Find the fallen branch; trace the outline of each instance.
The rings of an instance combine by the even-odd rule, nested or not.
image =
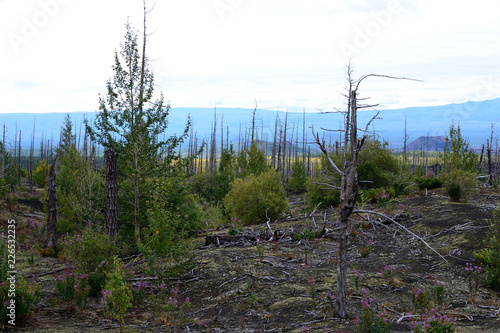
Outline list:
[[[397,222],[392,218],[384,214],[372,211],[360,210],[352,212],[355,213],[366,213],[378,215],[383,217],[391,221],[410,234],[421,241],[423,243],[430,249],[446,262],[448,263],[448,261],[438,252],[432,247],[421,237],[417,235],[399,223]],[[376,221],[371,221],[373,222],[381,225],[385,225],[383,223]]]

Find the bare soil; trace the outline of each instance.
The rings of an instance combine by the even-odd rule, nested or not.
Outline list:
[[[498,205],[500,196],[491,190],[482,188],[467,202],[454,203],[439,190],[417,194],[385,207],[370,204],[362,209],[377,211],[394,217],[395,221],[415,233],[442,255],[444,259],[432,251],[420,240],[404,231],[395,223],[378,216],[353,216],[351,241],[348,258],[349,274],[348,319],[333,318],[331,309],[324,301],[327,291],[335,294],[336,276],[336,225],[337,213],[333,210],[306,213],[301,196],[290,197],[291,209],[286,219],[245,229],[239,234],[248,236],[263,235],[257,243],[253,237],[238,237],[228,243],[218,242],[206,243],[206,236],[228,237],[228,228],[208,232],[195,240],[196,267],[189,273],[178,278],[182,294],[190,299],[191,306],[186,317],[191,319],[175,327],[154,315],[147,300],[127,314],[126,321],[130,328],[138,332],[306,332],[355,332],[355,317],[361,314],[361,289],[365,289],[378,308],[391,315],[391,332],[410,332],[410,320],[404,313],[412,312],[411,293],[413,288],[430,286],[433,278],[446,286],[444,313],[456,321],[456,332],[500,332],[500,294],[481,286],[477,295],[471,297],[465,272],[466,262],[476,263],[472,252],[482,249],[494,207]],[[37,257],[33,266],[26,265],[24,274],[28,279],[34,279],[42,284],[42,299],[31,319],[21,327],[5,327],[5,331],[54,332],[118,332],[118,324],[104,317],[99,299],[91,299],[86,309],[69,309],[57,298],[52,269],[62,269],[65,260]],[[293,240],[292,235],[305,231],[317,232],[322,236],[311,239]],[[394,267],[392,278],[381,276],[380,272],[389,265]],[[357,291],[354,284],[354,271],[364,274]],[[266,241],[264,235],[270,234],[269,226],[278,240]],[[141,263],[140,257],[128,256],[125,260]],[[21,206],[16,214],[26,213],[30,208]],[[8,216],[4,206],[1,216]]]

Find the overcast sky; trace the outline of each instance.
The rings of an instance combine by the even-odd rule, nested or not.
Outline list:
[[[425,82],[401,81],[373,78],[362,84],[361,93],[385,109],[484,100],[500,97],[500,35],[499,2],[494,0],[387,0],[158,0],[147,18],[150,37],[147,52],[156,75],[157,91],[162,91],[173,107],[188,106],[253,107],[256,100],[259,108],[275,110],[327,110],[344,105],[345,66],[351,58],[356,77],[370,73],[417,78]],[[51,112],[96,111],[98,106],[98,93],[105,93],[105,83],[112,75],[113,56],[124,36],[127,16],[135,27],[141,30],[142,0],[0,0],[0,112]],[[148,8],[155,2],[148,0]]]

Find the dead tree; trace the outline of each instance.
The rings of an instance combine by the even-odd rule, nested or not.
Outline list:
[[[47,223],[47,249],[51,248],[55,250],[57,238],[56,239],[57,223],[57,203],[56,182],[56,178],[55,165],[57,161],[53,160],[50,170],[48,183],[47,206],[48,210]]]
[[[365,141],[369,125],[375,119],[377,119],[378,113],[368,122],[361,138],[358,137],[357,112],[359,109],[376,107],[378,105],[364,105],[358,104],[358,90],[360,85],[363,80],[369,77],[382,77],[396,79],[407,79],[383,75],[371,74],[365,75],[356,81],[352,77],[352,69],[349,64],[347,69],[348,81],[349,84],[347,97],[348,101],[347,111],[345,112],[344,135],[343,160],[342,166],[339,167],[332,159],[324,141],[320,139],[319,134],[314,131],[314,126],[312,129],[314,139],[321,151],[325,156],[329,164],[338,174],[340,178],[340,186],[333,185],[329,185],[332,189],[336,189],[340,190],[340,227],[338,239],[337,274],[337,294],[335,311],[337,316],[345,319],[347,315],[346,306],[347,268],[348,226],[349,218],[353,211],[358,195],[358,154],[362,147]]]
[[[106,232],[109,237],[117,243],[118,243],[118,193],[117,170],[117,166],[118,154],[110,149],[105,152],[106,176]]]

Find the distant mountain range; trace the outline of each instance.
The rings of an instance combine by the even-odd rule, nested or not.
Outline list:
[[[410,142],[420,137],[440,137],[445,136],[452,122],[460,122],[462,134],[469,140],[471,147],[480,147],[490,135],[491,125],[500,120],[500,98],[492,100],[428,107],[413,107],[401,109],[379,110],[379,119],[373,121],[368,130],[371,134],[388,141],[392,149],[401,149],[403,145],[405,121]],[[209,141],[214,122],[214,111],[217,111],[217,141],[220,146],[221,122],[223,122],[223,138],[236,145],[248,132],[251,127],[253,109],[233,108],[213,108],[181,107],[170,109],[168,130],[166,136],[183,132],[188,115],[193,121],[193,135],[196,134],[197,138]],[[6,125],[6,143],[12,145],[14,141],[14,133],[21,131],[23,148],[29,148],[32,133],[35,126],[35,145],[38,146],[42,138],[49,139],[56,143],[59,141],[59,132],[65,116],[65,113],[0,113],[0,125]],[[282,126],[287,118],[287,140],[293,144],[298,142],[301,147],[304,114],[300,112],[287,112],[257,109],[256,114],[255,133],[257,139],[272,142],[274,135],[276,116]],[[320,133],[323,129],[334,130],[325,132],[325,141],[333,143],[339,138],[339,132],[335,130],[341,129],[344,116],[340,113],[321,114],[316,112],[305,112],[305,120],[307,140],[312,141],[311,128]],[[76,134],[83,133],[83,117],[93,120],[96,112],[70,112]],[[366,123],[376,114],[375,110],[359,111],[359,128],[364,129]],[[419,150],[423,143],[415,142],[415,147]],[[431,148],[440,143],[434,142],[427,145]],[[498,124],[495,128],[495,139],[498,131]]]

